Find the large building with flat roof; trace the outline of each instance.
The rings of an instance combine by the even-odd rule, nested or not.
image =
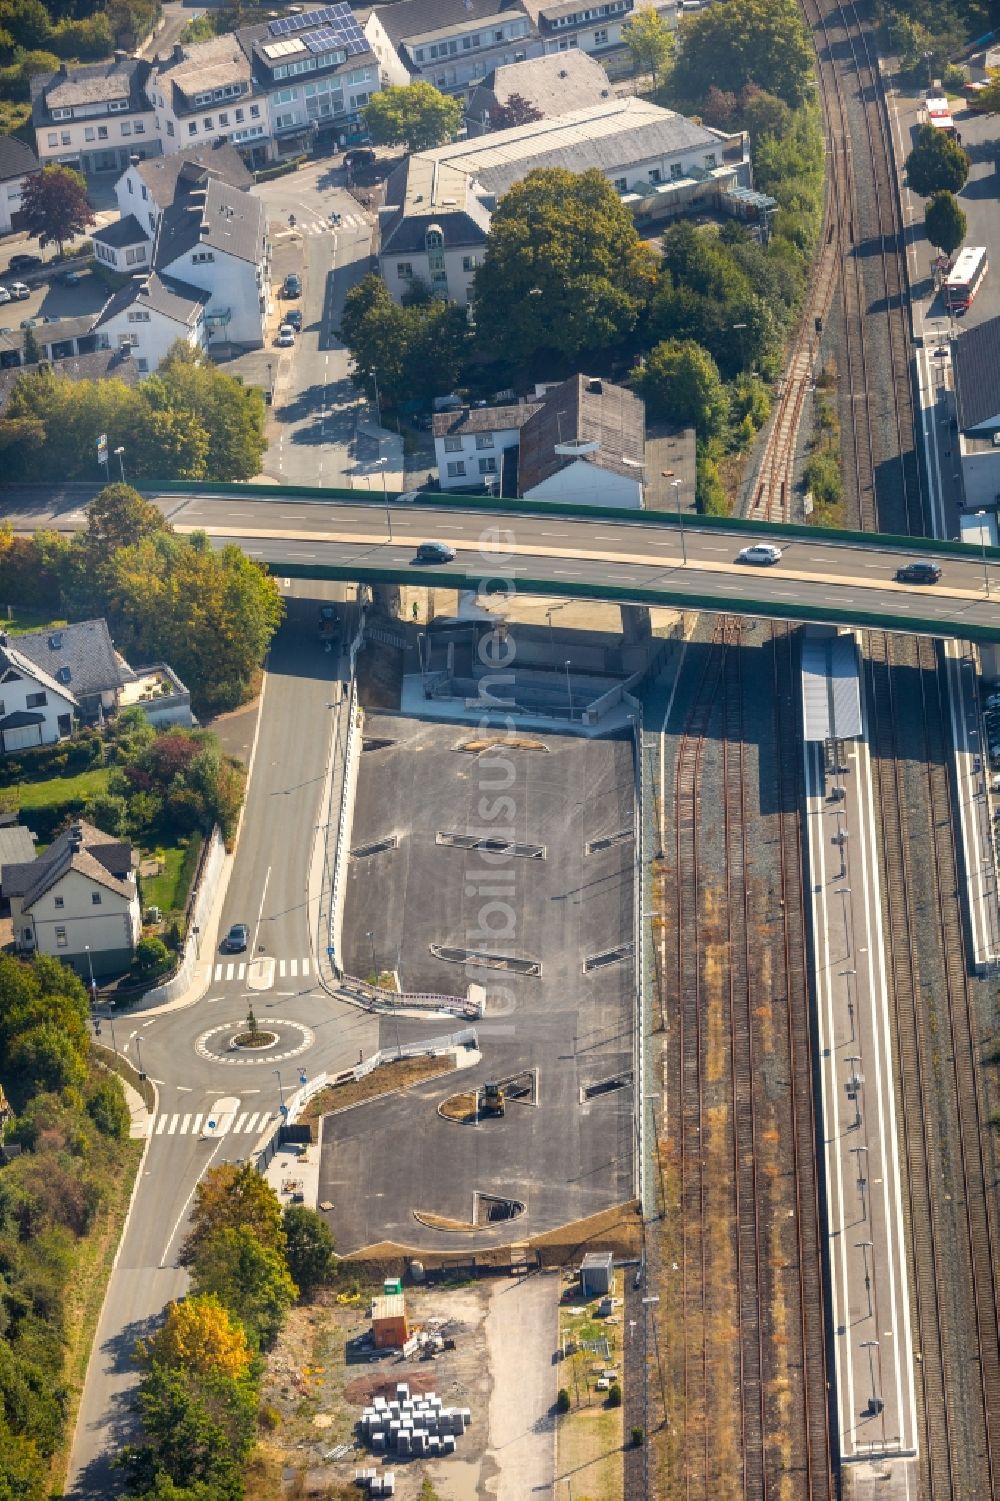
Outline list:
[[[729,136],[644,100],[611,98],[554,118],[455,142],[410,156],[390,177],[380,220],[380,265],[388,289],[397,301],[418,279],[447,299],[465,304],[471,299],[473,276],[485,246],[490,214],[502,195],[536,168],[561,168],[578,174],[596,167],[629,203],[644,204],[651,198],[685,201],[684,195],[697,186],[721,192],[727,186],[749,185],[749,159],[746,135]]]

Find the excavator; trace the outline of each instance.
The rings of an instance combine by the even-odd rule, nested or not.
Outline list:
[[[501,1117],[505,1117],[505,1092],[503,1086],[496,1081],[486,1081],[482,1087],[480,1093],[480,1113]]]

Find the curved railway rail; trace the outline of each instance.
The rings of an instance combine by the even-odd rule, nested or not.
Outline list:
[[[708,644],[677,753],[673,795],[674,943],[677,1023],[668,1048],[669,1095],[674,1100],[679,1306],[671,1309],[677,1395],[671,1421],[680,1447],[665,1493],[695,1501],[738,1492],[750,1501],[784,1494],[791,1471],[797,1497],[826,1501],[832,1497],[813,1099],[799,817],[801,790],[795,755],[792,633],[778,626],[770,631],[775,753],[768,769],[779,811],[777,931],[762,936],[753,903],[752,834],[742,627],[723,619]],[[724,874],[717,890],[707,883],[702,853],[706,830],[720,843]],[[722,804],[702,806],[702,787],[713,786],[721,774]],[[767,1083],[772,1070],[788,1077],[780,1090]]]
[[[913,404],[910,372],[911,352],[902,215],[895,182],[889,114],[873,37],[854,0],[803,0],[803,9],[816,43],[818,81],[827,141],[828,183],[822,242],[754,490],[749,515],[770,521],[792,520],[796,447],[806,396],[811,389],[818,350],[817,320],[826,319],[839,286],[844,332],[848,420],[843,424],[851,442],[859,517],[864,528],[875,529],[879,507],[875,488],[897,491],[890,517],[896,529],[919,533],[925,529],[920,475],[913,460]],[[857,96],[863,115],[864,153],[858,153],[851,127],[849,93]],[[859,213],[856,176],[861,160],[871,185],[871,213]],[[892,378],[888,382],[872,347],[877,338],[885,341]],[[879,432],[887,426],[894,437],[895,455],[880,453]],[[866,283],[865,267],[878,267],[874,293]],[[860,255],[875,240],[878,256]]]

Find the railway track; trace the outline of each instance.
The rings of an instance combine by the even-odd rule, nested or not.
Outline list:
[[[786,755],[767,759],[780,818],[778,878],[763,900],[771,913],[763,926],[755,908],[761,879],[754,869],[754,837],[746,707],[761,702],[760,684],[746,688],[744,630],[736,621],[722,620],[706,644],[677,752],[673,802],[673,924],[677,1018],[668,1050],[676,1174],[675,1251],[680,1287],[669,1313],[675,1394],[672,1424],[678,1443],[661,1495],[694,1501],[725,1496],[831,1501],[831,1487],[818,1203],[798,809],[801,791],[795,766],[791,636],[779,628],[771,634],[772,670],[783,695],[768,732],[788,735]],[[705,861],[705,843],[713,844],[715,860]]]
[[[945,684],[936,643],[920,640],[894,641],[873,633],[867,641],[867,672],[884,867],[883,900],[893,998],[898,1104],[907,1156],[907,1217],[913,1267],[912,1295],[920,1357],[916,1365],[925,1436],[920,1455],[922,1494],[932,1500],[996,1495],[998,1476],[994,1447],[1000,1416],[1000,1353],[998,1347],[997,1241],[989,1204],[987,1123],[975,1073],[975,1026],[966,961],[947,763]],[[913,780],[930,816],[924,828],[905,816],[914,798]],[[917,693],[898,692],[898,668],[913,674]],[[932,926],[941,968],[930,968],[926,940]]]
[[[911,352],[902,218],[894,177],[890,121],[872,31],[864,9],[850,0],[803,0],[803,11],[813,32],[828,154],[828,184],[822,243],[752,498],[750,516],[776,521],[792,520],[796,445],[806,397],[811,389],[818,350],[816,320],[826,320],[839,288],[844,334],[846,408],[842,425],[851,453],[857,511],[863,527],[882,529],[919,532],[924,530],[923,496],[913,448],[913,404],[910,372]],[[856,97],[862,110],[861,149],[851,126],[849,100]],[[862,213],[857,188],[859,168],[868,180]],[[867,253],[875,242],[878,254]]]

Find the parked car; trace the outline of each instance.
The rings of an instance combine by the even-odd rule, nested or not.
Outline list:
[[[247,948],[249,941],[249,929],[246,923],[235,923],[230,928],[222,942],[221,947],[222,951],[230,953],[244,952]]]
[[[13,301],[11,292],[4,286],[0,286],[0,304],[5,304]]]
[[[751,545],[741,550],[737,555],[736,562],[760,566],[769,566],[778,563],[782,556],[782,549],[772,544],[761,543]]]
[[[302,290],[302,285],[300,276],[290,272],[285,278],[282,289],[282,297],[289,299],[297,298],[301,296]]]
[[[933,562],[914,561],[898,568],[895,575],[896,581],[907,583],[937,583],[943,574],[939,565]]]
[[[24,300],[30,297],[31,293],[27,285],[20,281],[16,281],[11,284],[9,289],[13,300]]]
[[[72,270],[62,273],[59,279],[63,284],[71,287],[79,284],[84,280],[85,273],[80,270]]]
[[[295,332],[301,331],[303,318],[302,312],[300,308],[293,308],[286,313],[283,322],[283,326],[291,327]]]
[[[427,541],[420,544],[417,548],[414,561],[428,563],[446,563],[454,560],[456,555],[454,549],[448,545],[437,541]]]
[[[375,151],[369,148],[362,147],[349,150],[344,154],[344,166],[350,170],[355,170],[359,167],[373,164],[376,159]]]
[[[292,347],[295,343],[295,332],[290,324],[285,323],[280,327],[277,339],[277,343],[278,347]]]
[[[9,271],[15,274],[30,272],[40,269],[44,264],[43,257],[33,254],[19,253],[11,257],[9,264]]]

